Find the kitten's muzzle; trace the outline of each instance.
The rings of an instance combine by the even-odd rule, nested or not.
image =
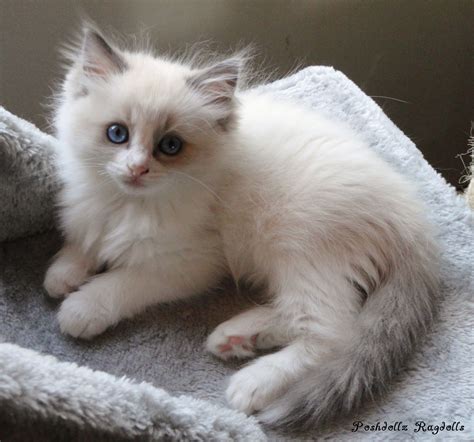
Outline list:
[[[130,166],[132,165],[127,165],[127,167],[130,172],[132,179],[136,179],[148,173],[149,173],[149,169],[146,165],[142,164],[138,164],[140,165],[136,165]]]

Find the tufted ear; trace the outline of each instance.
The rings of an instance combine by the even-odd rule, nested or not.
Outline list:
[[[87,77],[104,79],[113,74],[122,72],[127,68],[127,64],[118,51],[112,48],[100,34],[94,30],[86,28],[84,34],[81,56],[82,58],[82,66],[84,73]]]
[[[240,57],[233,57],[218,63],[208,68],[203,69],[197,72],[188,79],[188,84],[195,89],[205,97],[207,104],[217,104],[230,109],[238,81],[241,68],[243,63]]]

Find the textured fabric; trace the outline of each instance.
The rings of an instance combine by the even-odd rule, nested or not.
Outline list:
[[[32,124],[13,115],[0,106],[0,241],[8,240],[42,231],[53,226],[53,210],[54,196],[58,188],[58,183],[54,173],[54,168],[52,159],[57,143],[56,139],[42,132]]]
[[[372,148],[413,182],[428,209],[428,216],[437,228],[442,251],[443,300],[439,317],[434,327],[404,371],[393,385],[391,392],[373,404],[368,404],[361,413],[325,429],[314,429],[305,433],[265,430],[270,440],[432,440],[432,432],[414,432],[416,421],[423,421],[428,425],[450,425],[458,420],[458,431],[441,430],[437,436],[440,440],[468,440],[474,437],[472,422],[473,362],[471,357],[473,320],[471,298],[474,288],[474,238],[472,213],[463,199],[428,165],[414,145],[383,113],[380,108],[341,73],[325,67],[312,67],[265,87],[270,93],[302,102],[350,125],[365,138]],[[237,369],[240,363],[226,363],[216,360],[203,351],[206,335],[217,325],[248,305],[248,294],[236,295],[228,288],[212,294],[167,306],[158,306],[132,320],[125,321],[91,342],[80,342],[60,335],[54,316],[57,304],[44,296],[41,284],[48,260],[60,246],[59,235],[53,231],[44,234],[5,243],[1,246],[0,291],[0,335],[7,341],[118,376],[128,376],[163,388],[174,395],[185,394],[225,406],[223,395],[226,377]],[[402,422],[408,430],[352,432],[354,420],[369,425]],[[45,191],[44,211],[52,210]],[[19,209],[17,215],[19,220],[25,214]]]
[[[147,437],[153,440],[213,440],[217,441],[250,440],[260,441],[265,439],[263,433],[243,414],[212,405],[203,401],[184,396],[177,398],[172,397],[163,390],[157,389],[146,383],[133,383],[125,378],[117,378],[104,372],[96,371],[70,363],[58,362],[51,356],[40,356],[36,352],[22,348],[12,344],[0,344],[0,406],[4,414],[10,414],[10,408],[18,423],[39,420],[47,416],[50,422],[58,427],[67,423],[68,428],[82,429],[88,432],[89,438],[95,435],[125,438]]]

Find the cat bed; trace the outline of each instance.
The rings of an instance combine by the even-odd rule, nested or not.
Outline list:
[[[316,428],[304,431],[261,428],[255,420],[227,408],[223,395],[226,380],[242,363],[217,361],[203,349],[206,337],[215,326],[249,305],[248,296],[234,293],[231,288],[176,304],[157,306],[132,320],[126,321],[90,342],[79,341],[60,334],[55,315],[58,304],[45,296],[42,281],[49,260],[61,245],[61,236],[54,228],[54,195],[58,188],[51,160],[57,147],[56,140],[0,108],[0,262],[0,440],[7,440],[229,440],[256,441],[267,439],[272,440],[431,440],[435,431],[442,440],[472,440],[474,433],[472,426],[473,365],[470,356],[474,322],[470,303],[474,287],[474,239],[472,214],[465,201],[428,164],[412,142],[388,119],[377,105],[340,72],[328,67],[309,67],[292,76],[263,87],[269,93],[301,102],[332,117],[346,122],[362,135],[374,150],[410,179],[427,206],[429,217],[437,228],[442,251],[443,301],[436,324],[387,395],[364,407],[360,413],[326,428]]]

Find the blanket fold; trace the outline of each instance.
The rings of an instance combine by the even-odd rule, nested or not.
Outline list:
[[[173,397],[145,382],[135,383],[124,377],[118,378],[106,373],[79,366],[73,363],[59,362],[53,357],[40,355],[33,351],[11,344],[0,344],[0,406],[3,416],[8,415],[8,422],[3,422],[3,428],[14,423],[29,429],[27,433],[32,437],[45,420],[53,433],[45,434],[50,440],[59,434],[58,430],[67,432],[71,436],[80,434],[84,437],[115,440],[119,438],[125,439],[201,441],[265,441],[265,437],[255,422],[243,414],[212,405],[204,401],[185,397]],[[0,431],[0,438],[8,441],[10,436]]]
[[[12,114],[0,106],[0,241],[10,240],[39,232],[53,227],[53,213],[54,199],[59,187],[55,172],[55,166],[53,160],[54,153],[58,143],[55,138],[42,132],[32,124]]]

